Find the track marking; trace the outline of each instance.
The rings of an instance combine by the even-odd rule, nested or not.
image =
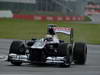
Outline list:
[[[0,55],[0,61],[6,61],[8,57],[9,56],[4,55]]]

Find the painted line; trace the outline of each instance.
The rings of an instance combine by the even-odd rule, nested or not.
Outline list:
[[[0,57],[0,61],[6,61],[8,57],[9,56],[1,55]]]

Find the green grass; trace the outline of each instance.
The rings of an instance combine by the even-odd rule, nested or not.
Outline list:
[[[47,24],[57,24],[59,26],[64,27],[62,26],[66,27],[70,27],[74,28],[74,37],[75,41],[81,41],[86,42],[90,44],[100,44],[100,32],[99,34],[100,29],[100,25],[98,24],[86,24],[70,22],[63,22],[65,21],[60,22],[42,21],[36,21],[28,20],[12,19],[0,19],[0,38],[11,39],[25,39],[25,40],[33,38],[31,37],[39,38],[44,37],[47,32],[46,33],[47,29]],[[62,37],[65,39],[65,36]]]
[[[52,12],[48,11],[50,12],[46,11],[45,12],[43,11],[18,11],[20,12],[16,12],[16,14],[27,14],[36,15],[40,15],[53,16],[66,16],[66,14],[59,12]]]
[[[86,16],[85,17],[84,21],[93,21],[89,18],[91,17]]]

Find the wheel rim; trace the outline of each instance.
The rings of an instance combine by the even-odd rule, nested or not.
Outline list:
[[[23,46],[19,48],[19,52],[24,53],[25,52],[25,48]]]

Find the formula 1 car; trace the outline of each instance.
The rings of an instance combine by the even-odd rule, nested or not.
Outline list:
[[[73,35],[73,28],[59,27],[54,26],[56,25],[50,24],[48,26],[48,31],[46,37],[39,39],[34,39],[34,38],[30,41],[29,41],[26,43],[25,43],[21,41],[13,41],[10,47],[8,57],[8,61],[12,63],[13,65],[17,65],[18,66],[25,62],[27,62],[33,64],[42,64],[46,63],[46,64],[50,63],[55,64],[59,64],[61,66],[66,67],[70,67],[71,63],[74,62],[76,64],[84,65],[86,61],[87,53],[87,45],[85,43],[79,42],[75,42],[74,44]],[[70,42],[66,42],[62,40],[58,39],[57,34],[58,33],[64,33],[64,34],[69,36],[70,40]]]

